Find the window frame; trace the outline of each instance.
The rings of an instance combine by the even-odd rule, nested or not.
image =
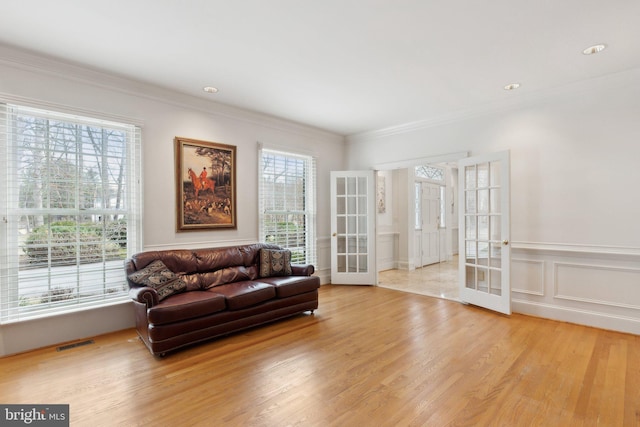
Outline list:
[[[92,113],[90,117],[52,106],[29,105],[23,102],[15,103],[6,99],[0,99],[0,166],[3,171],[0,175],[0,212],[3,220],[0,226],[0,263],[0,325],[104,306],[128,301],[128,289],[122,261],[142,249],[142,229],[141,126],[122,122],[122,118],[114,119]],[[47,128],[56,122],[60,129],[75,128],[75,146],[69,141],[71,148],[66,154],[76,156],[68,166],[67,180],[60,185],[73,189],[72,206],[58,207],[26,206],[20,192],[25,180],[19,176],[21,161],[29,156],[17,158],[21,149],[25,153],[34,149],[26,149],[26,136],[21,141],[17,127],[18,115],[46,123]],[[92,153],[99,167],[107,170],[106,164],[114,159],[123,170],[120,176],[124,177],[120,193],[123,209],[110,209],[104,197],[100,206],[83,204],[84,166],[79,159],[90,155],[83,151],[84,135],[97,130],[102,134],[103,153]],[[47,241],[42,247],[48,252],[46,266],[29,266],[19,258],[29,244],[19,237],[21,230],[20,219],[29,215],[42,218]],[[54,241],[51,223],[57,217],[66,217],[69,229],[75,229],[76,241]],[[126,246],[115,252],[114,241],[106,237],[106,226],[125,217],[126,236],[120,234],[117,241]],[[75,260],[67,260],[65,268],[53,261],[52,251],[63,246],[75,251]],[[33,136],[33,144],[48,148],[53,141],[60,143],[51,134]],[[110,150],[115,143],[104,136],[107,130],[122,138],[122,145],[116,155]],[[94,244],[100,258],[99,262],[86,258],[82,248]],[[103,234],[92,234],[90,243],[84,242],[82,233],[94,223]],[[69,299],[61,297],[55,298],[58,283],[64,283],[72,292]],[[36,280],[49,297],[29,305],[33,301],[38,301]],[[44,160],[50,162],[52,149],[37,149],[45,153]],[[111,258],[105,256],[107,245],[113,250]],[[37,197],[50,199],[50,193],[43,192]],[[108,179],[101,184],[107,187],[113,183]],[[91,288],[91,292],[81,291],[83,286]],[[50,171],[50,164],[46,163],[43,170]],[[106,220],[111,214],[113,222]],[[31,286],[32,295],[26,291]],[[103,194],[111,195],[110,189]],[[92,219],[85,223],[86,218]]]
[[[258,219],[259,225],[259,242],[273,243],[292,250],[292,263],[316,265],[317,260],[316,235],[316,196],[317,192],[316,181],[316,157],[285,151],[265,148],[259,145],[258,154],[258,165],[259,211]],[[304,185],[302,199],[304,204],[302,208],[291,209],[275,210],[270,210],[268,206],[265,175],[265,156],[271,156],[296,162],[302,162],[304,166],[302,174],[298,175],[292,174],[288,178],[296,178],[304,180]],[[304,215],[304,252],[302,258],[296,250],[278,239],[267,239],[267,217],[285,215],[289,217]],[[275,194],[273,188],[270,194]]]

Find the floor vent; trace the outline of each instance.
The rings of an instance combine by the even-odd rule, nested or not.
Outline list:
[[[91,340],[87,340],[79,342],[69,344],[57,347],[57,352],[67,350],[78,347],[94,344],[94,340],[89,339]]]

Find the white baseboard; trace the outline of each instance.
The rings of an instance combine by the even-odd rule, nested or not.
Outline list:
[[[512,297],[512,312],[566,322],[622,332],[640,335],[640,319],[633,318],[581,309],[578,309],[536,302],[514,299]]]
[[[320,279],[321,285],[330,284],[331,282],[331,273],[330,269],[326,268],[328,269],[316,269],[314,275],[319,277]]]

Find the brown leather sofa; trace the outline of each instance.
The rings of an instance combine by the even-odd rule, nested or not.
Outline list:
[[[139,253],[126,260],[125,269],[135,312],[137,332],[153,355],[163,356],[166,352],[216,337],[307,311],[313,312],[318,306],[319,277],[312,276],[315,268],[311,265],[290,265],[290,252],[274,245],[258,243],[229,247],[187,250],[172,250],[152,251]]]

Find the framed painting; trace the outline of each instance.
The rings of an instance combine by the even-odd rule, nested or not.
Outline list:
[[[176,204],[177,232],[227,228],[236,228],[236,146],[179,137],[175,137],[176,183]]]

